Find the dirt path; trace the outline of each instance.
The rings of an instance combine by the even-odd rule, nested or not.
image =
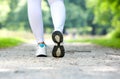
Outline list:
[[[107,48],[89,44],[65,44],[66,54],[64,58],[53,58],[51,55],[52,45],[48,45],[48,57],[46,58],[36,58],[34,55],[36,48],[35,49],[35,44],[24,44],[24,45],[12,48],[6,49],[1,49],[0,52],[0,79],[120,79],[120,49],[115,49]]]

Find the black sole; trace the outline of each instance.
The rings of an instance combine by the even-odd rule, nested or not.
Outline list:
[[[38,57],[47,57],[47,55],[37,55],[39,56],[35,56]]]
[[[60,57],[64,57],[65,53],[65,50],[63,45],[59,45],[63,42],[63,36],[61,32],[57,31],[55,31],[54,33],[53,31],[52,37],[52,41],[53,39],[54,43],[58,44],[54,46],[52,52],[53,57],[60,58]],[[59,39],[57,41],[56,37],[56,35]]]

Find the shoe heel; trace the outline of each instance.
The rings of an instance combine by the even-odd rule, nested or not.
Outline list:
[[[59,57],[57,58],[61,57],[64,57],[65,54],[65,50],[63,46],[54,46],[52,53],[53,57]]]

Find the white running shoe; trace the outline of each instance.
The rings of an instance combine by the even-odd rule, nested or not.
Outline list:
[[[47,57],[46,50],[46,45],[44,44],[39,44],[37,48],[36,55],[36,57]]]

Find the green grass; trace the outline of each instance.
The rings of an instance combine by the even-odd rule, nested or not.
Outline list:
[[[78,40],[80,39],[74,40],[67,40],[67,42],[72,42],[70,43],[74,42],[79,43],[80,42],[81,43],[85,43],[85,42],[94,44],[103,46],[107,47],[116,48],[120,48],[120,38],[96,38],[94,39],[88,39]]]
[[[33,41],[33,37],[32,33],[31,33],[27,31],[12,31],[5,29],[0,29],[0,48],[14,47],[15,46],[19,45],[23,43],[27,43],[31,41],[32,39]]]
[[[0,37],[0,48],[2,48],[12,47],[22,44],[24,41],[18,38],[14,38],[10,37],[8,38],[4,37]]]

